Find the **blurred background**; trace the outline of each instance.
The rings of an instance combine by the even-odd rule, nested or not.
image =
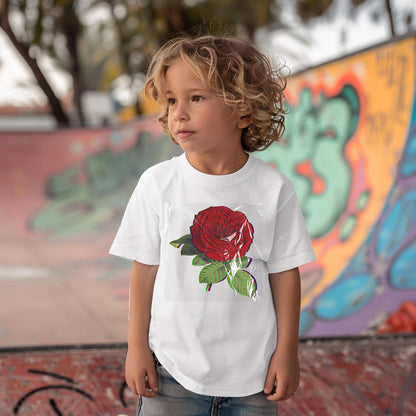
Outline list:
[[[318,259],[302,269],[301,337],[363,336],[388,333],[414,333],[416,329],[416,168],[415,57],[416,2],[409,0],[266,0],[251,1],[211,0],[0,0],[0,346],[17,346],[123,342],[126,338],[130,263],[107,255],[127,201],[141,173],[153,164],[181,153],[162,132],[156,120],[157,107],[140,96],[148,60],[162,42],[180,33],[231,35],[250,39],[277,64],[285,64],[290,74],[286,95],[290,111],[283,141],[256,155],[283,171],[294,183]]]
[[[416,415],[415,340],[416,325],[416,1],[409,0],[0,0],[0,414],[40,416],[111,416],[134,413],[137,401],[124,382],[130,263],[107,254],[130,195],[141,173],[153,164],[182,153],[162,131],[156,120],[158,108],[140,96],[148,60],[163,41],[182,33],[230,35],[250,39],[289,75],[286,95],[288,110],[284,139],[255,155],[281,170],[294,184],[318,260],[302,268],[302,294],[300,362],[303,377],[295,397],[279,405],[279,415],[359,416]]]

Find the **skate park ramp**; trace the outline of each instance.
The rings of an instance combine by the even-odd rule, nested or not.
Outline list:
[[[414,331],[416,292],[416,123],[415,100],[415,39],[411,37],[396,42],[380,46],[293,76],[288,80],[287,99],[290,107],[284,141],[256,155],[278,167],[294,184],[317,255],[317,261],[302,269],[302,303],[301,336],[353,336],[379,332]],[[139,176],[147,167],[181,152],[163,133],[154,119],[144,119],[112,129],[92,130],[68,130],[44,133],[0,133],[1,180],[0,277],[1,292],[0,345],[112,341],[122,341],[124,337],[130,263],[111,257],[107,253],[129,196]],[[73,321],[78,329],[73,334],[61,330]]]
[[[0,293],[0,346],[82,343],[123,341],[126,337],[128,301],[128,286],[130,263],[108,255],[108,251],[128,199],[141,173],[148,167],[161,160],[172,157],[179,150],[161,132],[155,120],[130,123],[113,130],[70,130],[42,133],[0,133],[1,180]]]

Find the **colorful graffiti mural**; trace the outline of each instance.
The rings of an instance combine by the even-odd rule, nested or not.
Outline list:
[[[155,120],[134,123],[112,130],[71,130],[43,133],[0,133],[0,158],[1,173],[0,182],[2,193],[0,238],[3,243],[9,238],[20,240],[27,238],[40,245],[49,243],[56,246],[57,241],[63,245],[75,246],[74,242],[78,240],[83,241],[86,236],[106,233],[114,235],[114,227],[118,225],[127,200],[139,176],[146,168],[159,161],[173,156],[179,150],[165,137],[159,141],[162,134]],[[3,254],[0,259],[2,265],[8,265],[11,260],[9,256]],[[75,247],[66,251],[69,260],[74,261]],[[99,253],[94,251],[93,258]],[[21,259],[21,263],[25,264],[25,259]]]
[[[290,77],[287,90],[287,100],[290,108],[284,139],[256,156],[276,166],[289,177],[295,186],[318,259],[315,263],[302,268],[302,299],[301,336],[328,336],[373,333],[404,304],[416,303],[416,173],[415,38],[409,38],[373,49]],[[0,265],[11,267],[26,265],[62,267],[68,275],[76,267],[77,273],[91,273],[107,277],[119,268],[127,275],[127,264],[106,254],[128,198],[139,176],[148,166],[179,153],[154,120],[143,120],[115,129],[80,131],[73,130],[44,134],[0,134],[0,181],[2,195],[0,245],[6,248],[0,255]],[[36,245],[36,256],[20,249],[23,242]],[[115,292],[126,301],[128,288],[126,275],[124,287]],[[11,246],[7,242],[11,238],[16,242]],[[54,252],[53,261],[48,254]]]
[[[121,341],[125,340],[126,313],[128,309],[128,284],[130,263],[113,258],[108,251],[127,201],[141,173],[152,164],[177,154],[179,149],[163,136],[156,120],[141,120],[112,129],[64,130],[56,132],[20,133],[0,132],[0,346],[8,345],[59,344]]]
[[[303,305],[301,323],[301,334],[311,336],[340,335],[353,335],[374,331],[387,316],[399,309],[403,302],[416,300],[416,233],[416,168],[415,164],[416,132],[415,93],[415,40],[410,38],[399,43],[387,45],[302,73],[290,79],[287,97],[291,110],[287,118],[287,129],[284,142],[270,148],[258,156],[280,168],[294,183],[316,251],[318,261],[303,270]]]

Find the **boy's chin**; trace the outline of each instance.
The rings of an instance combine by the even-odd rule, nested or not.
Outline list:
[[[198,150],[194,148],[196,147],[191,144],[193,143],[183,143],[179,142],[178,144],[184,152],[191,154],[192,153],[196,153],[197,151]]]

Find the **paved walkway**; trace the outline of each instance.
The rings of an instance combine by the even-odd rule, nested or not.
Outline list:
[[[380,339],[349,339],[306,341],[301,343],[301,361],[302,377],[300,386],[294,398],[280,404],[279,416],[416,416],[416,337],[389,337]],[[0,349],[0,415],[41,416],[113,416],[121,414],[133,416],[137,399],[126,386],[123,379],[123,363],[126,349],[124,344],[72,346]]]

